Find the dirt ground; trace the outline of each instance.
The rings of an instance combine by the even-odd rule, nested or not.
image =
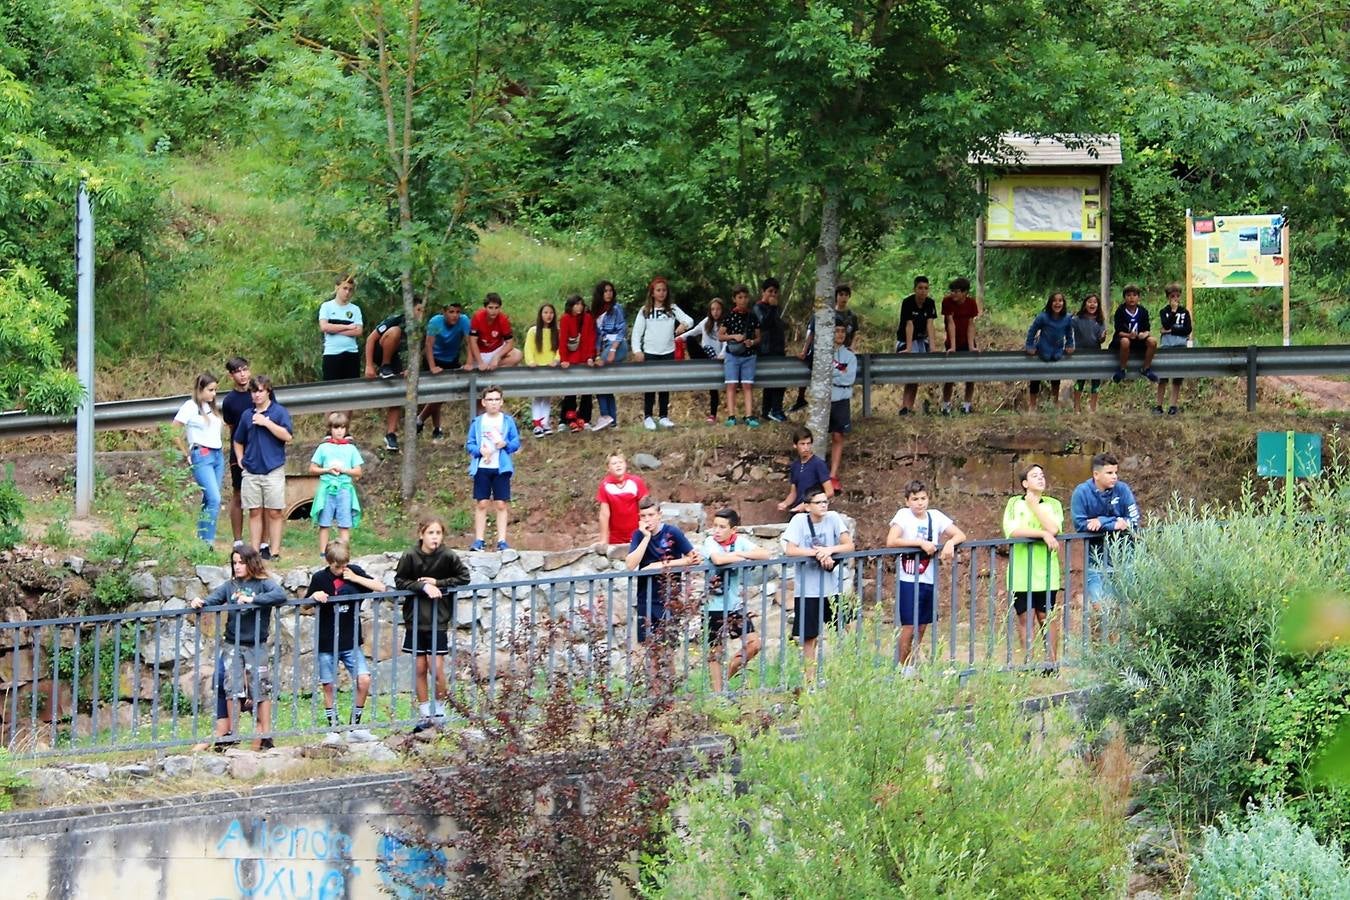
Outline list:
[[[1330,434],[1350,419],[1350,383],[1328,379],[1302,378],[1264,381],[1260,413],[1249,416],[1236,401],[1237,382],[1204,396],[1181,416],[1156,418],[1141,408],[1104,407],[1098,415],[1075,415],[1068,404],[1061,410],[1033,413],[1011,411],[1024,402],[1017,386],[980,387],[977,403],[985,412],[970,416],[897,418],[898,389],[877,390],[871,419],[857,413],[840,468],[844,491],[834,507],[857,519],[861,546],[882,544],[890,517],[903,505],[903,484],[917,478],[928,483],[934,505],[953,516],[972,538],[998,537],[1003,504],[1016,487],[1016,473],[1034,462],[1047,467],[1051,494],[1066,504],[1074,486],[1088,476],[1090,455],[1108,448],[1121,458],[1122,477],[1132,485],[1147,515],[1160,513],[1172,498],[1205,502],[1233,499],[1254,470],[1255,431],[1286,428]],[[789,426],[766,422],[758,429],[705,424],[706,396],[676,395],[673,415],[682,426],[649,434],[639,427],[639,398],[620,398],[622,428],[597,434],[560,433],[539,440],[525,434],[513,486],[512,545],[522,548],[556,549],[594,541],[594,493],[611,449],[654,455],[661,468],[640,472],[659,499],[703,503],[710,511],[727,504],[738,509],[747,525],[782,520],[774,505],[786,494],[785,472],[791,455]],[[418,496],[403,510],[398,494],[399,456],[376,448],[382,430],[374,412],[358,415],[356,437],[368,460],[361,488],[369,519],[401,530],[427,511],[451,518],[469,508],[469,482],[462,442],[464,412],[447,413],[445,442],[420,441]],[[33,498],[68,497],[74,477],[69,435],[0,443],[0,462],[14,463],[15,480]],[[162,437],[150,433],[101,436],[97,462],[102,476],[122,486],[154,479],[163,464]],[[306,417],[298,430],[296,459],[306,459],[320,436],[317,417]],[[77,541],[99,526],[95,523],[69,523]],[[828,438],[816,442],[821,455],[828,454]],[[29,523],[29,534],[41,534],[41,521]],[[466,530],[451,542],[468,544]],[[513,410],[528,423],[527,407]],[[1286,397],[1290,388],[1301,394],[1295,402]],[[1310,421],[1310,410],[1326,411]]]

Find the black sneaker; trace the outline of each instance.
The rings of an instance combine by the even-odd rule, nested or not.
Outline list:
[[[1171,416],[1175,416],[1179,414],[1179,408],[1176,406],[1169,406],[1167,411],[1167,415]]]
[[[399,446],[396,433],[391,432],[386,434],[385,439],[385,450],[392,452],[399,452]]]
[[[1155,405],[1152,409],[1153,414],[1161,416],[1165,413],[1161,405]]]
[[[424,423],[420,418],[416,422],[416,433],[419,437],[422,435],[424,428]]]
[[[1121,383],[1126,377],[1126,370],[1123,368],[1118,368],[1111,378],[1114,383]]]
[[[433,431],[432,436],[433,441],[441,441],[444,439],[444,435],[443,430],[439,428],[435,428]]]
[[[260,558],[266,561],[270,561],[273,557],[271,552],[270,547],[267,543],[261,543],[258,550]]]
[[[381,379],[388,379],[396,377],[397,373],[392,365],[384,364],[379,367],[378,374]]]
[[[912,409],[905,407],[900,407],[898,415],[903,417],[912,415]]]

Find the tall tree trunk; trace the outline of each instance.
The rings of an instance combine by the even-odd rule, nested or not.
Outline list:
[[[400,281],[404,312],[404,332],[407,344],[401,471],[401,496],[406,502],[415,494],[417,466],[417,443],[416,424],[418,385],[422,352],[422,327],[415,315],[415,298],[413,284],[412,208],[410,195],[413,139],[413,119],[420,34],[420,0],[413,0],[407,23],[407,59],[403,71],[402,97],[396,102],[391,76],[394,65],[388,50],[388,33],[382,5],[375,6],[378,27],[380,92],[385,115],[388,150],[399,210]],[[396,110],[401,121],[396,123]]]
[[[834,344],[834,325],[833,302],[838,273],[840,224],[838,195],[836,186],[827,185],[822,188],[821,221],[819,241],[816,250],[816,279],[814,312],[815,332],[813,345],[814,355],[808,392],[809,403],[808,426],[815,437],[815,444],[823,453],[828,444],[827,435],[831,388]]]

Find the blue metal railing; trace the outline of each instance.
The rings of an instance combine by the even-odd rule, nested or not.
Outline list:
[[[251,607],[239,605],[194,610],[189,607],[0,623],[0,743],[16,754],[36,756],[166,748],[214,741],[220,699],[219,658],[254,643],[270,669],[271,737],[317,735],[354,728],[329,726],[317,679],[317,602],[307,597],[272,607],[270,636],[262,641],[257,617],[254,632],[225,640],[226,618]],[[432,632],[445,631],[446,691],[466,691],[475,683],[490,691],[515,661],[511,635],[528,624],[535,640],[544,619],[560,620],[580,630],[583,623],[602,623],[603,636],[588,652],[609,653],[615,675],[631,680],[642,659],[637,639],[639,573],[623,571],[466,585],[454,592],[452,622],[441,622],[434,604],[412,612],[433,619]],[[935,621],[919,646],[920,659],[960,670],[1044,666],[1044,659],[1030,664],[1021,647],[1043,657],[1032,616],[1021,623],[1011,614],[1005,557],[1013,545],[1039,543],[1025,539],[967,540],[948,564],[934,558]],[[803,665],[793,641],[790,594],[808,563],[803,557],[787,557],[715,567],[707,562],[681,571],[677,589],[690,603],[704,604],[710,574],[739,571],[743,606],[763,646],[725,691],[781,691],[803,684]],[[431,602],[400,590],[338,596],[329,603],[362,602],[362,641],[373,677],[360,728],[376,731],[411,727],[425,716],[413,697],[415,665],[403,646],[426,640],[403,625],[405,606]],[[870,632],[878,657],[898,660],[895,621],[899,589],[896,559],[919,554],[913,549],[876,549],[837,554],[831,592],[853,599],[849,615],[838,609],[839,626]],[[1065,640],[1061,658],[1071,662],[1103,631],[1100,612],[1086,607],[1080,598],[1088,534],[1063,535],[1056,562],[1062,583],[1052,616]],[[729,641],[709,642],[700,616],[676,630],[676,659],[686,693],[709,693],[708,660],[728,662],[736,651]],[[541,658],[546,669],[568,664],[568,654],[551,646]],[[259,672],[247,674],[258,716]],[[816,648],[818,658],[829,653],[829,628]],[[343,724],[351,702],[341,702]],[[336,688],[344,681],[339,663]]]

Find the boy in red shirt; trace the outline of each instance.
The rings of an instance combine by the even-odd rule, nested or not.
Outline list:
[[[948,294],[943,298],[941,310],[945,325],[946,343],[946,352],[978,352],[973,321],[982,314],[977,298],[969,296],[970,284],[967,278],[959,277],[950,282]],[[943,383],[941,413],[945,415],[951,415],[954,383]],[[965,382],[964,387],[964,401],[961,406],[961,413],[971,413],[973,409],[974,382]]]
[[[599,505],[599,542],[603,544],[628,544],[637,528],[639,519],[638,502],[649,494],[648,487],[640,477],[628,474],[626,459],[622,453],[616,451],[609,456],[607,473],[598,487],[596,498]]]
[[[464,369],[468,370],[491,371],[500,367],[515,366],[522,361],[522,353],[515,345],[510,321],[502,311],[502,298],[496,293],[489,293],[485,296],[484,307],[473,314],[470,323],[467,357]]]

